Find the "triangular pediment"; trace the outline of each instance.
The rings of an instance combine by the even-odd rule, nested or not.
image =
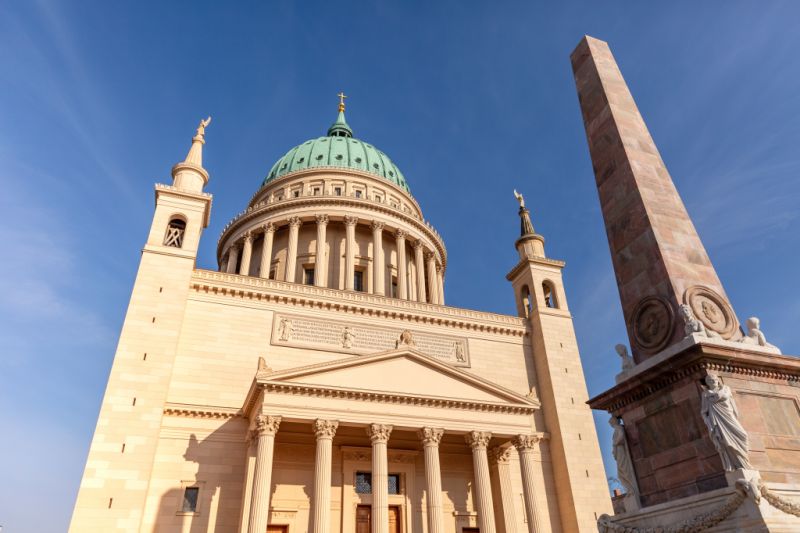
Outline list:
[[[311,387],[321,389],[360,391],[385,395],[425,398],[442,398],[450,401],[513,406],[538,407],[538,403],[503,387],[454,367],[411,349],[397,350],[292,369],[259,376],[258,382]]]

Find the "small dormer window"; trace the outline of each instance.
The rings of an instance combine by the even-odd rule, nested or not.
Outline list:
[[[164,245],[167,246],[181,248],[184,238],[186,225],[185,221],[177,218],[173,218],[168,225],[164,241]]]
[[[362,196],[362,191],[358,190],[354,191],[355,198],[361,198]]]
[[[318,187],[314,187],[313,190],[313,195],[319,195],[321,189]]]
[[[335,187],[334,190],[334,194],[337,196],[341,196],[342,194],[342,188],[340,187]]]
[[[298,198],[300,195],[300,190],[296,190],[294,191],[293,192],[293,196],[294,198]]]

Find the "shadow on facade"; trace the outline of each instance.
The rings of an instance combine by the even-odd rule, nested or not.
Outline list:
[[[196,474],[168,480],[175,485],[161,495],[153,529],[154,533],[178,532],[187,533],[227,532],[234,533],[238,531],[247,448],[244,431],[246,427],[241,421],[229,420],[202,440],[191,434],[182,455],[174,457],[175,462],[182,459],[187,463],[184,467],[186,473],[194,470]],[[184,511],[184,498],[186,487],[199,487],[196,512]],[[154,468],[153,482],[158,480],[159,467],[157,463]],[[196,463],[196,468],[189,467],[188,463]],[[172,464],[168,470],[174,471]]]

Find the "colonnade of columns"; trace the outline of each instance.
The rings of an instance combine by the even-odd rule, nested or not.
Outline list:
[[[275,437],[281,421],[281,416],[258,415],[255,421],[256,454],[249,514],[248,533],[264,533],[268,525]],[[339,425],[339,421],[318,419],[311,424],[316,438],[313,493],[311,504],[311,533],[329,533],[331,529],[331,508],[332,442]],[[372,494],[371,533],[389,533],[388,455],[388,443],[394,426],[383,424],[371,424],[365,429],[372,446]],[[445,431],[441,428],[425,427],[417,431],[424,453],[428,533],[444,533],[444,521],[439,446]],[[492,436],[490,432],[472,431],[464,436],[472,451],[476,505],[480,533],[496,533],[488,451],[487,447]],[[519,453],[528,533],[541,533],[535,499],[535,480],[534,447],[541,437],[536,435],[520,435],[512,441]],[[516,525],[509,467],[509,446],[492,451],[498,471],[506,531],[513,531]]]
[[[436,260],[436,253],[426,248],[422,240],[416,240],[411,244],[414,250],[413,261],[416,279],[410,280],[414,290],[409,287],[409,271],[406,254],[407,232],[397,229],[394,233],[397,256],[397,298],[444,304],[443,266]],[[385,272],[387,267],[383,244],[385,223],[375,220],[370,223],[373,241],[371,262],[373,266],[372,293],[386,296]],[[230,245],[224,269],[226,273],[238,273],[244,275],[249,275],[252,259],[253,243],[257,235],[250,231],[243,236],[242,241]],[[316,237],[314,286],[328,287],[328,260],[326,256],[327,228],[330,221],[328,215],[316,215]],[[343,220],[345,227],[345,290],[354,290],[355,269],[356,227],[360,221],[357,217],[347,215]],[[299,231],[303,222],[298,216],[287,219],[288,229],[288,240],[284,281],[296,283]],[[263,234],[263,244],[258,277],[269,278],[275,234],[278,228],[275,223],[269,222],[261,227]]]

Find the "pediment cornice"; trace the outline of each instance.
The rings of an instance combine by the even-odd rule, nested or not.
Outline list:
[[[359,356],[274,372],[260,372],[256,374],[242,409],[248,416],[253,410],[262,392],[305,396],[319,398],[333,398],[355,400],[375,403],[412,405],[438,408],[514,414],[533,414],[540,406],[539,402],[531,398],[520,395],[504,387],[446,364],[426,355],[411,349],[402,349],[365,356]],[[299,383],[290,380],[333,371],[345,370],[349,367],[375,364],[396,358],[405,358],[417,361],[451,378],[497,396],[501,401],[494,401],[454,398],[424,394],[417,394],[353,387],[323,385],[305,382]]]

